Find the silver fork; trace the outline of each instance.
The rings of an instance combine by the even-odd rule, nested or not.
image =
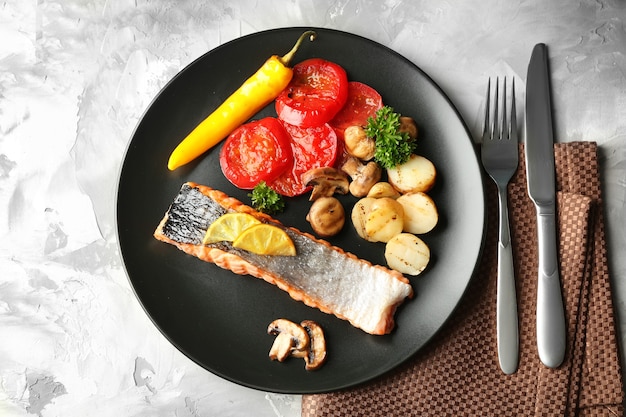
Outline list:
[[[490,108],[491,78],[488,83],[483,134],[482,138],[481,153],[482,164],[489,175],[497,185],[499,204],[499,222],[497,288],[497,333],[498,355],[500,366],[503,372],[507,374],[513,373],[517,370],[519,358],[519,342],[516,292],[509,224],[507,197],[507,185],[518,167],[518,143],[515,98],[515,84],[513,78],[511,98],[510,122],[507,122],[506,89],[506,76],[503,83],[501,120],[499,120],[498,101],[499,103],[498,78],[496,80],[493,117],[490,124]]]

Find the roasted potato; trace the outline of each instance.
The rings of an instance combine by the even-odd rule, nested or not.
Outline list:
[[[365,224],[366,224],[367,217],[370,213],[372,204],[377,200],[373,198],[365,197],[367,198],[361,198],[354,206],[352,210],[351,217],[352,222],[357,233],[360,237],[366,240],[370,240],[368,236],[367,236]]]
[[[399,198],[400,194],[390,183],[382,181],[384,182],[379,182],[375,183],[369,191],[366,197],[376,198],[389,197],[394,199]]]
[[[396,201],[401,204],[404,210],[404,222],[403,231],[415,234],[424,234],[432,230],[438,222],[439,218],[437,207],[430,196],[422,192],[415,192],[401,195]]]
[[[371,206],[365,222],[365,232],[368,240],[376,242],[387,242],[394,236],[402,232],[404,221],[404,211],[402,205],[398,203],[395,199],[384,197],[383,198],[375,199]]]
[[[434,186],[436,177],[436,169],[433,163],[423,156],[413,154],[408,161],[393,168],[387,169],[388,181],[392,186],[402,194],[413,192],[427,192]]]
[[[388,241],[385,247],[385,258],[389,267],[401,273],[414,276],[420,274],[426,267],[430,260],[430,248],[418,237],[409,233],[402,233],[395,236]]]

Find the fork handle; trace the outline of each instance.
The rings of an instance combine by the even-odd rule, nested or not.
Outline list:
[[[510,234],[506,185],[499,190],[499,232],[498,255],[497,290],[496,310],[498,355],[500,367],[505,374],[512,374],[517,370],[519,358],[519,346],[518,317],[514,269]]]

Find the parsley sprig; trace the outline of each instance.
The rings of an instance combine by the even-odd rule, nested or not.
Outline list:
[[[367,136],[374,139],[376,147],[374,158],[382,168],[392,168],[409,160],[410,156],[415,151],[415,141],[411,140],[407,132],[400,132],[400,114],[395,112],[393,108],[389,106],[384,106],[376,112],[375,117],[369,117],[366,129]]]
[[[276,214],[282,212],[285,207],[285,203],[281,195],[271,188],[263,181],[259,182],[248,196],[251,198],[253,208],[261,212],[268,214]]]

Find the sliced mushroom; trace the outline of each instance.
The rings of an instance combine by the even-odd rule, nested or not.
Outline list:
[[[271,348],[269,354],[270,360],[277,360],[280,362],[282,362],[288,358],[291,354],[293,350],[294,346],[294,342],[293,338],[290,334],[282,333],[277,335]]]
[[[270,359],[282,362],[290,356],[294,352],[305,351],[309,348],[310,340],[308,333],[303,327],[286,319],[278,319],[270,323],[267,330],[268,334],[277,335],[270,350],[269,355]]]
[[[344,130],[344,141],[347,152],[351,155],[365,161],[371,160],[374,157],[376,148],[375,142],[373,138],[368,137],[364,128],[360,126],[350,126]]]
[[[308,187],[312,185],[313,189],[309,200],[314,201],[321,197],[329,197],[336,193],[341,194],[347,194],[349,190],[349,183],[347,175],[343,172],[332,167],[321,167],[312,169],[304,173],[301,178],[303,183]]]
[[[322,328],[315,322],[311,320],[304,320],[299,324],[305,329],[309,336],[310,340],[310,345],[308,351],[299,351],[294,353],[293,357],[300,357],[304,358],[306,364],[305,369],[309,371],[319,369],[325,362],[327,353],[325,337]]]
[[[377,163],[373,161],[363,164],[358,158],[350,157],[344,163],[341,168],[343,172],[344,172],[350,176],[352,180],[349,187],[350,193],[356,197],[362,197],[366,196],[372,186],[380,180],[382,175],[382,169]]]
[[[319,197],[312,205],[306,217],[306,219],[311,225],[316,234],[322,237],[328,237],[333,236],[341,231],[345,223],[345,211],[340,201],[334,197]]]

